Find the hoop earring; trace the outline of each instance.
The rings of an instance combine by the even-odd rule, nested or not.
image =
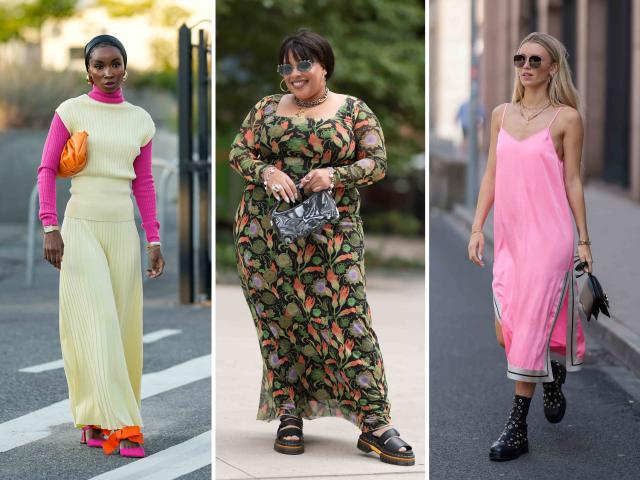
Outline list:
[[[281,81],[279,86],[281,91],[285,93],[287,93],[289,92],[288,88],[283,88],[282,84],[285,80],[284,81],[284,77]],[[286,82],[285,85],[286,87]]]
[[[123,82],[125,82],[127,80],[128,76],[128,71],[125,71],[124,75],[123,76]]]
[[[92,82],[90,77],[88,73],[86,76],[86,80],[88,84],[92,84],[94,82]]]

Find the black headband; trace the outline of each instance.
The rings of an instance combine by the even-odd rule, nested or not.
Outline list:
[[[117,38],[110,35],[98,35],[91,40],[87,43],[84,50],[85,54],[85,65],[88,71],[89,59],[92,51],[97,45],[102,44],[107,44],[118,48],[122,55],[125,69],[127,65],[127,56],[126,51],[123,45]]]

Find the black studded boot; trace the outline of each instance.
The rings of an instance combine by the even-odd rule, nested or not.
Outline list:
[[[552,369],[554,380],[550,382],[543,383],[543,399],[544,413],[547,420],[551,423],[558,423],[563,419],[566,409],[566,399],[561,389],[566,379],[566,368],[558,361],[552,360]]]
[[[515,395],[512,409],[507,423],[501,435],[491,446],[489,458],[494,461],[504,461],[516,459],[522,454],[528,452],[527,424],[526,419],[530,405],[531,399],[520,395]]]

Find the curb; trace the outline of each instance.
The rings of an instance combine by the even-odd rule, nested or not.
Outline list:
[[[583,324],[584,332],[597,340],[599,344],[633,372],[636,376],[640,377],[640,335],[630,329],[615,316],[609,318],[601,314],[597,320],[592,320]],[[451,212],[443,212],[452,216],[470,232],[474,214],[461,204],[455,204]],[[488,228],[485,232],[485,245],[493,246],[493,230]]]

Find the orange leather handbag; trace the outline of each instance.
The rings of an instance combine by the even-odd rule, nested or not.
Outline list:
[[[61,155],[58,171],[58,175],[62,177],[70,177],[80,172],[85,167],[87,159],[87,141],[88,133],[85,131],[75,132],[68,140]]]

